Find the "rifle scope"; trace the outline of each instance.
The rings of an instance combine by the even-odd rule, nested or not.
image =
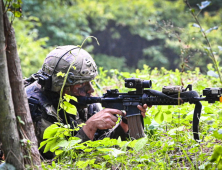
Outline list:
[[[142,80],[138,78],[129,78],[125,79],[125,87],[130,88],[151,88],[152,86],[152,81],[150,80]]]

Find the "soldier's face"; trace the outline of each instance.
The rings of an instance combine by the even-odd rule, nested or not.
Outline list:
[[[67,94],[74,96],[92,96],[90,95],[94,92],[94,88],[92,86],[91,82],[87,82],[83,83],[70,86],[70,90],[69,91],[65,89],[64,93],[65,92]]]

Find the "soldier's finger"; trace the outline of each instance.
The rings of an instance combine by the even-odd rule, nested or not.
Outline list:
[[[146,108],[142,107],[141,105],[137,105],[137,108],[142,112],[146,112]]]
[[[106,122],[108,123],[107,124],[112,127],[116,125],[116,123],[111,120],[110,120]]]
[[[143,107],[145,109],[147,109],[148,105],[147,107],[147,104],[144,104]]]
[[[117,114],[123,116],[125,116],[125,114],[121,111],[117,109],[113,109],[107,108],[106,111],[114,115]]]
[[[141,114],[143,117],[144,118],[146,116],[145,113],[146,112],[141,112]]]
[[[113,122],[117,122],[118,118],[115,116],[111,114],[110,118]]]

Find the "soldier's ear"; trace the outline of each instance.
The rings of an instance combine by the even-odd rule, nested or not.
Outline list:
[[[63,96],[66,94],[70,95],[70,87],[69,86],[65,86],[63,90]]]
[[[64,86],[64,91],[66,92],[70,92],[70,86],[66,86],[65,88]]]

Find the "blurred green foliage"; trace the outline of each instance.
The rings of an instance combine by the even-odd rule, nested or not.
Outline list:
[[[15,26],[18,42],[19,44],[22,35],[30,39],[29,45],[27,45],[24,41],[20,47],[20,56],[22,60],[22,65],[28,65],[29,61],[34,61],[32,69],[23,68],[23,74],[27,76],[34,71],[38,70],[45,56],[45,52],[58,45],[66,45],[70,44],[79,45],[87,36],[92,35],[97,37],[101,46],[94,45],[94,41],[88,40],[84,48],[90,52],[98,62],[98,66],[109,68],[113,68],[120,69],[120,71],[131,71],[137,68],[142,68],[143,63],[153,67],[172,69],[180,68],[183,63],[186,69],[192,70],[196,67],[200,67],[201,71],[206,71],[206,63],[212,62],[203,49],[206,44],[205,39],[202,37],[200,29],[192,26],[195,22],[191,15],[189,10],[183,0],[111,0],[107,1],[101,0],[55,0],[51,1],[41,0],[23,0],[22,7],[22,15],[21,22],[17,22]],[[222,44],[221,27],[220,29],[222,13],[221,10],[222,3],[218,0],[212,1],[210,5],[199,13],[200,10],[197,4],[201,4],[202,0],[189,1],[196,13],[205,31],[218,25],[218,29],[213,29],[207,35],[211,42],[212,47],[219,59],[220,52],[218,48]],[[116,57],[115,60],[118,61],[118,67],[115,63],[107,65],[112,57]],[[29,25],[33,25],[27,27],[27,20],[31,17],[36,19],[29,19]],[[31,50],[25,48],[24,46],[33,46]],[[37,43],[34,46],[30,43]],[[26,58],[25,62],[22,58]],[[21,28],[25,31],[20,31]],[[48,41],[45,40],[48,36]],[[26,36],[23,34],[27,32]],[[38,57],[32,57],[38,55]]]
[[[19,56],[20,56],[22,71],[24,77],[27,77],[34,73],[35,73],[40,69],[45,57],[50,50],[52,48],[44,48],[48,39],[47,37],[43,38],[38,38],[38,31],[37,27],[41,26],[41,23],[40,23],[38,18],[31,16],[27,18],[25,17],[21,19],[15,19],[13,25],[14,28],[16,33],[16,38]]]
[[[94,55],[94,59],[97,65],[101,66],[106,70],[115,69],[125,71],[123,70],[127,71],[129,70],[124,68],[126,68],[125,61],[126,59],[123,57],[119,57],[119,58],[112,56],[108,56],[103,54],[99,54],[95,56]]]

